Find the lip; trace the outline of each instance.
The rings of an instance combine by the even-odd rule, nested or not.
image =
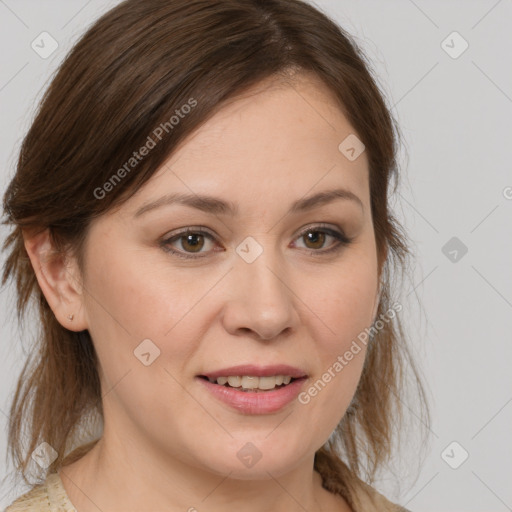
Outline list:
[[[199,375],[215,379],[222,376],[256,376],[260,377],[282,375],[298,379],[307,376],[306,372],[299,368],[284,364],[261,366],[250,364],[239,365],[204,373]]]
[[[268,414],[277,412],[293,401],[297,396],[307,378],[306,376],[299,377],[282,388],[261,392],[246,392],[212,383],[208,379],[197,376],[196,378],[212,396],[239,412],[247,415]],[[276,375],[276,373],[268,373],[270,370],[259,367],[260,372],[267,372],[266,375],[260,373],[260,376]],[[219,376],[226,375],[223,369]],[[291,373],[284,372],[285,376]],[[240,367],[234,367],[240,371]],[[240,375],[240,373],[234,373],[234,375]],[[276,367],[272,367],[274,372]],[[279,367],[281,372],[283,367]],[[251,375],[256,375],[256,373],[251,373]]]

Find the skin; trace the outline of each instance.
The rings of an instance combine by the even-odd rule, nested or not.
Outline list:
[[[89,330],[99,357],[105,416],[103,438],[84,458],[59,470],[67,494],[79,512],[161,510],[218,512],[234,507],[249,512],[267,510],[278,512],[305,510],[351,511],[344,499],[322,488],[320,475],[312,469],[314,454],[326,441],[349,407],[362,371],[365,347],[306,405],[295,400],[275,414],[245,415],[216,400],[194,377],[205,372],[243,363],[264,364],[286,363],[303,369],[309,376],[302,390],[306,390],[348,349],[357,335],[372,324],[378,303],[379,272],[370,204],[367,153],[350,162],[337,148],[344,138],[355,132],[337,106],[329,90],[312,75],[301,74],[293,85],[268,81],[234,99],[179,146],[161,169],[128,201],[92,222],[85,247],[85,273],[81,276],[73,259],[49,259],[51,247],[46,233],[35,236],[25,234],[26,246],[43,292],[60,323],[70,330]],[[161,206],[134,219],[134,212],[143,205],[171,192],[206,194],[238,203],[239,216],[206,213],[180,204]],[[292,202],[315,193],[343,187],[358,196],[361,202],[338,199],[303,213],[287,213]],[[190,226],[204,226],[215,238],[197,237],[196,250],[183,236],[167,244],[176,250],[201,257],[186,260],[166,252],[159,242]],[[250,265],[234,250],[248,235],[256,239],[264,252]],[[148,337],[160,350],[160,356],[146,367],[132,353]],[[249,441],[261,452],[261,459],[250,469],[240,462],[236,453]],[[340,243],[317,226],[320,222],[353,238],[352,243],[328,254],[324,252]],[[310,226],[313,239],[300,235],[300,229]]]

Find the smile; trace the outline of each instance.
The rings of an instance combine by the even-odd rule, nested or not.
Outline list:
[[[207,378],[211,383],[215,383],[219,385],[233,388],[245,391],[251,391],[255,392],[272,390],[278,388],[288,385],[294,379],[288,375],[264,376],[265,377],[251,376],[244,375],[242,376],[222,376],[215,378]]]
[[[246,415],[258,415],[278,412],[295,401],[308,377],[293,378],[289,376],[278,375],[276,376],[257,377],[251,376],[238,376],[218,377],[214,379],[203,376],[196,377],[197,381],[204,386],[208,396],[216,400],[223,405],[227,405],[230,409]],[[232,387],[229,383],[230,378],[235,385],[240,382],[240,386]],[[267,389],[259,389],[262,387],[267,386]],[[282,384],[276,385],[282,379]],[[219,381],[224,383],[220,385]]]

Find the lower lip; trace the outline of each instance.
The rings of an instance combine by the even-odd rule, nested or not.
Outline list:
[[[240,391],[234,388],[219,385],[201,377],[196,377],[206,388],[210,392],[218,399],[240,412],[247,414],[264,414],[276,412],[283,408],[296,398],[306,378],[300,378],[281,388],[273,390],[258,392],[249,392]]]

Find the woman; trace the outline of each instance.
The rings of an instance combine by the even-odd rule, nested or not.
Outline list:
[[[396,167],[396,135],[393,120],[360,52],[340,28],[312,6],[297,0],[126,0],[96,22],[70,52],[50,86],[21,148],[17,171],[4,197],[4,211],[13,230],[7,240],[3,282],[16,281],[20,318],[34,296],[41,319],[40,349],[22,372],[12,405],[9,438],[12,457],[26,482],[31,466],[42,478],[6,511],[31,510],[123,511],[158,510],[225,510],[228,503],[248,511],[340,511],[403,510],[372,488],[373,478],[394,453],[392,441],[400,423],[403,364],[411,364],[421,402],[425,406],[422,387],[407,350],[398,314],[403,305],[391,299],[390,263],[404,264],[409,247],[388,207],[388,185]],[[28,449],[22,444],[21,425],[29,425]]]

